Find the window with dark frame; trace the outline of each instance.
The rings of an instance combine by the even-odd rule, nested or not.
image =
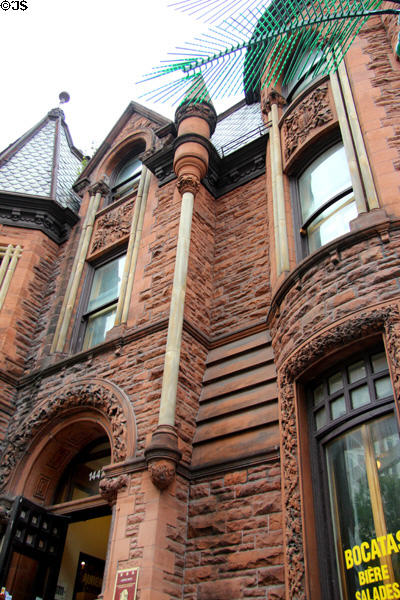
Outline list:
[[[117,306],[125,263],[126,254],[125,253],[94,266],[91,266],[86,285],[86,291],[84,301],[84,308],[79,329],[77,345],[79,349],[85,350],[103,342],[107,333],[114,325]]]
[[[142,170],[142,162],[139,157],[140,153],[144,150],[144,145],[140,144],[136,148],[134,153],[129,155],[129,157],[119,164],[115,170],[111,178],[111,190],[109,202],[114,202],[127,197],[136,191],[139,185],[140,177]]]
[[[351,177],[344,148],[342,143],[338,143],[321,153],[297,178],[296,185],[297,206],[295,206],[295,220],[299,229],[300,236],[299,245],[299,254],[303,257],[342,235],[350,231],[350,221],[358,216],[352,186]]]
[[[314,491],[321,562],[322,584],[326,592],[326,600],[375,598],[400,596],[400,513],[398,509],[400,494],[400,440],[397,420],[394,412],[393,393],[384,349],[378,349],[364,354],[327,373],[309,387],[309,425],[313,443],[311,447]],[[386,596],[379,595],[383,589]]]

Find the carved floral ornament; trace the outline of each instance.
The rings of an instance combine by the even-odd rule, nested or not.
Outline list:
[[[134,454],[134,415],[128,399],[125,395],[115,384],[99,379],[80,380],[67,388],[40,402],[23,422],[10,432],[0,468],[0,491],[4,488],[18,463],[23,457],[34,438],[44,427],[48,426],[62,415],[66,421],[72,410],[76,416],[77,409],[86,410],[93,409],[101,413],[109,423],[112,436],[113,462],[123,462],[129,454]]]
[[[193,175],[180,175],[177,182],[177,188],[182,196],[185,192],[189,192],[196,195],[200,187],[200,183],[198,178]]]
[[[90,255],[108,246],[110,246],[128,236],[130,232],[134,201],[130,201],[109,210],[96,220]]]
[[[294,600],[306,600],[305,580],[302,511],[298,464],[298,428],[296,416],[295,397],[296,379],[309,367],[327,354],[344,346],[374,333],[385,332],[389,363],[393,367],[392,372],[395,398],[400,398],[400,369],[395,369],[400,351],[400,313],[398,305],[388,305],[369,312],[365,311],[356,315],[351,319],[315,337],[287,360],[281,364],[278,370],[279,408],[281,427],[281,450],[283,479],[282,483],[284,514],[284,530],[287,561],[287,598]]]
[[[333,120],[333,113],[329,103],[328,84],[325,83],[312,91],[286,118],[284,124],[284,129],[285,139],[284,143],[285,151],[285,158],[287,161],[290,157],[307,138],[312,130],[325,124]]]

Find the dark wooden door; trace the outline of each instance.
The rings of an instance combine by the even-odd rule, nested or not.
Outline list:
[[[54,515],[41,506],[34,503],[19,495],[15,500],[12,508],[9,522],[1,545],[0,558],[0,586],[5,586],[8,592],[13,595],[13,600],[34,600],[38,598],[45,600],[53,600],[55,594],[59,568],[61,561],[69,519],[69,517]]]

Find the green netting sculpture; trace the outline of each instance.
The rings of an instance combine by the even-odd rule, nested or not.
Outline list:
[[[400,14],[400,0],[390,0],[397,8],[391,8],[381,0],[274,0],[268,3],[260,0],[180,0],[173,7],[204,19],[210,24],[208,31],[175,52],[172,57],[145,77],[144,82],[163,77],[165,82],[160,86],[144,94],[150,101],[175,103],[185,101],[185,92],[191,87],[191,103],[204,102],[208,94],[214,98],[245,93],[247,97],[257,96],[262,88],[272,86],[280,79],[284,85],[301,76],[303,71],[312,67],[315,75],[324,75],[336,70],[361,27],[371,15]],[[400,41],[397,48],[400,53]]]

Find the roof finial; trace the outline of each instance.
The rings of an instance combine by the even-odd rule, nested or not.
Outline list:
[[[61,105],[69,102],[70,98],[69,92],[63,91],[59,94],[59,105]]]

